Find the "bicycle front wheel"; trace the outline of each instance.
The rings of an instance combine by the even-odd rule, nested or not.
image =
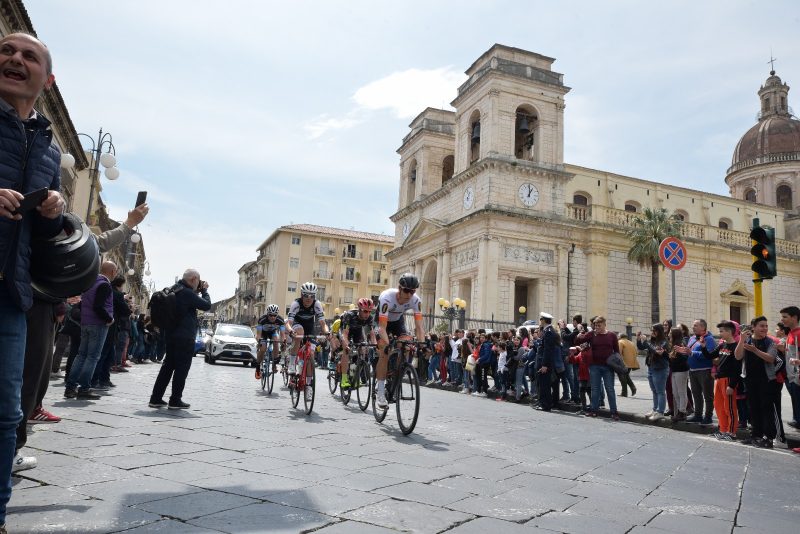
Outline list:
[[[337,373],[331,369],[328,373],[328,382],[329,390],[332,395],[335,394],[338,384]]]
[[[371,399],[373,414],[375,418],[378,423],[382,423],[387,415],[388,408],[378,408],[376,401],[377,379],[374,373],[370,382],[371,384],[369,395],[370,400]]]
[[[299,388],[296,383],[293,385],[290,381],[289,386],[290,397],[291,403],[294,408],[297,408],[300,398],[301,393]]]
[[[274,373],[272,365],[268,364],[267,369],[268,374],[266,376],[262,371],[262,382],[265,376],[267,377],[266,381],[267,391],[270,396],[273,390],[275,375],[275,371]],[[262,388],[264,387],[262,384]]]
[[[267,383],[267,373],[269,370],[269,366],[265,365],[265,361],[262,361],[261,366],[260,364],[261,380],[261,386],[263,391],[266,387]]]
[[[311,368],[311,375],[306,378],[306,383],[305,390],[302,394],[304,399],[305,405],[305,414],[308,415],[312,414],[314,404],[315,396],[315,373],[313,369],[313,365],[309,364]]]
[[[408,436],[414,429],[418,418],[420,403],[420,387],[418,377],[414,368],[405,363],[401,371],[401,376],[395,387],[395,400],[398,423],[403,434]]]
[[[359,407],[362,411],[366,411],[369,405],[372,389],[372,378],[370,375],[370,366],[363,361],[358,364],[357,378],[358,382],[355,386],[356,396]]]

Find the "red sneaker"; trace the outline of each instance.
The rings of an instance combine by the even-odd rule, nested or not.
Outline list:
[[[261,372],[260,368],[256,368],[255,371],[255,378],[256,380],[260,380],[261,378]]]
[[[57,423],[61,421],[61,418],[40,407],[38,407],[31,416],[28,421],[29,424],[53,423]]]
[[[792,452],[800,454],[800,447],[796,448],[794,448],[793,447]]]

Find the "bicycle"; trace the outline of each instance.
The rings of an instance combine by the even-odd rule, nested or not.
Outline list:
[[[352,391],[355,390],[359,407],[362,411],[366,411],[369,405],[372,389],[370,358],[370,349],[377,346],[364,341],[356,344],[351,344],[349,369],[346,370],[350,386],[349,388],[341,388],[341,398],[343,403],[347,405],[351,399]]]
[[[273,358],[273,341],[268,341],[264,357],[261,364],[261,382],[262,390],[267,390],[267,393],[271,395],[274,383],[274,376],[277,371],[277,363]],[[283,374],[286,376],[286,382],[288,382],[288,374],[286,370],[286,365],[284,364]],[[280,341],[280,345],[285,351],[285,343]]]
[[[336,392],[341,376],[337,369],[339,360],[338,350],[336,354],[332,353],[329,358],[328,365],[328,374],[327,378],[328,382],[329,390],[332,395]]]
[[[300,373],[296,375],[294,381],[290,380],[289,385],[290,397],[293,408],[297,408],[302,393],[304,401],[306,415],[310,415],[313,410],[315,395],[315,382],[314,361],[315,349],[312,340],[318,340],[320,337],[313,335],[303,335],[303,344],[298,351],[297,359],[303,359],[303,367]]]
[[[412,354],[422,343],[412,340],[400,340],[396,339],[391,342],[391,352],[389,356],[389,367],[385,385],[385,391],[386,399],[389,404],[395,404],[398,423],[403,434],[408,436],[414,429],[418,418],[420,403],[420,385],[416,371],[409,361]],[[377,376],[373,373],[370,395],[373,405],[373,413],[377,423],[382,423],[388,411],[388,407],[381,409],[376,404]]]

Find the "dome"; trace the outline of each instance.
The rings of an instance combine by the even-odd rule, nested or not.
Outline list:
[[[746,163],[751,160],[753,164],[775,160],[775,158],[763,158],[768,156],[791,153],[800,153],[800,120],[785,116],[773,116],[760,121],[744,134],[734,150],[731,165],[736,166],[741,163]]]

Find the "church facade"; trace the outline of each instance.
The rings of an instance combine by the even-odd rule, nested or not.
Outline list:
[[[678,321],[687,322],[702,317],[713,323],[725,317],[747,322],[754,314],[749,231],[753,217],[776,229],[779,277],[764,283],[764,311],[774,325],[781,307],[800,303],[800,210],[800,122],[791,116],[787,100],[788,87],[773,73],[759,92],[761,111],[758,124],[740,140],[726,179],[732,196],[718,195],[567,164],[563,160],[565,99],[569,91],[562,74],[552,71],[553,58],[511,47],[496,44],[472,64],[453,104],[455,112],[428,108],[414,119],[399,149],[400,173],[398,211],[390,217],[395,224],[395,247],[390,253],[393,280],[409,270],[421,278],[420,294],[426,307],[435,311],[437,298],[466,300],[468,317],[520,322],[545,311],[559,317],[605,315],[611,328],[622,329],[628,321],[645,332],[650,323],[650,270],[627,262],[628,240],[625,233],[644,207],[663,208],[683,219],[682,237],[688,252],[688,263],[676,276]],[[662,271],[659,298],[662,317],[671,317],[670,275]]]

